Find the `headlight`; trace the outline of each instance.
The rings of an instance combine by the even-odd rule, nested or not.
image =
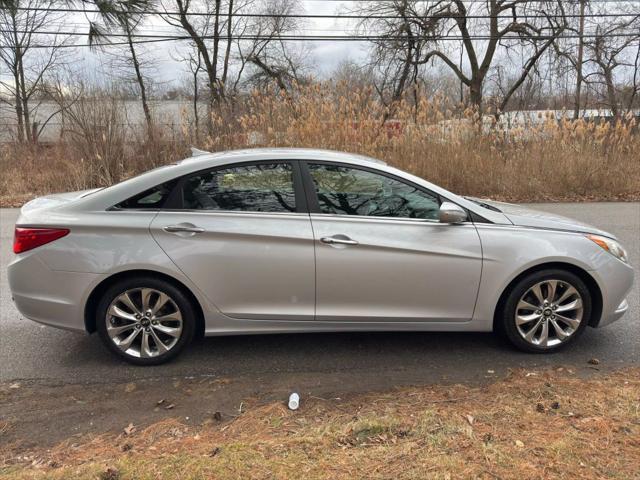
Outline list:
[[[629,262],[627,253],[623,247],[616,241],[609,238],[604,237],[596,235],[586,235],[589,239],[614,256],[620,260],[628,264]]]

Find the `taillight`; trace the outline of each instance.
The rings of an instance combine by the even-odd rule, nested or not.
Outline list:
[[[65,236],[70,232],[69,229],[47,228],[28,228],[16,227],[14,235],[13,252],[16,254],[22,253],[32,249],[54,241]]]

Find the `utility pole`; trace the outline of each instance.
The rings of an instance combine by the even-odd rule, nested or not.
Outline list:
[[[576,83],[574,115],[574,119],[578,119],[580,115],[581,101],[581,92],[583,80],[583,64],[584,42],[584,37],[585,9],[587,0],[579,0],[580,2],[579,26],[578,45],[578,55],[576,69],[577,76]]]

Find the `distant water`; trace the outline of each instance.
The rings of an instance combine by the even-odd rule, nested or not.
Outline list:
[[[163,101],[150,102],[150,104],[156,123],[178,129],[183,122],[193,122],[193,106],[191,101]],[[55,113],[58,109],[55,103],[49,102],[43,102],[37,109],[32,118],[41,125],[53,114],[40,135],[40,140],[48,142],[58,140],[63,126],[63,116]],[[16,133],[16,118],[15,111],[5,105],[0,104],[0,142],[12,141]],[[140,101],[124,101],[124,112],[122,126],[128,129],[135,130],[144,123],[144,115]],[[199,107],[200,116],[206,111],[206,105],[202,103]]]

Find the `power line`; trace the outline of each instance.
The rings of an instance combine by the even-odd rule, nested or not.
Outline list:
[[[310,41],[317,42],[331,41],[344,42],[364,42],[398,40],[410,39],[409,37],[371,36],[307,36],[303,35],[297,36],[270,36],[245,35],[241,36],[220,36],[219,40],[223,41],[234,40]],[[129,45],[129,41],[111,42],[78,44],[42,45],[35,44],[28,47],[30,49],[64,48],[74,48],[91,47],[96,48]],[[143,35],[150,38],[146,40],[137,40],[130,42],[136,45],[193,40],[188,36]],[[444,36],[442,37],[412,37],[413,40],[419,39],[437,41],[461,41],[463,37]],[[492,36],[470,36],[469,40],[492,40]],[[579,39],[580,35],[562,35],[554,38],[563,39]],[[523,37],[512,36],[499,38],[499,40],[523,40]],[[624,34],[620,33],[608,36],[623,37],[634,37],[638,34]],[[553,36],[539,36],[528,39],[543,40],[550,40]],[[203,39],[213,39],[214,37],[210,35],[199,37]],[[11,49],[11,46],[1,45],[0,49]],[[596,37],[594,35],[583,35],[582,38]]]
[[[235,40],[295,40],[328,41],[377,40],[430,40],[434,41],[447,40],[459,41],[468,38],[472,40],[521,40],[525,39],[546,40],[553,38],[565,39],[576,38],[598,38],[604,35],[592,33],[586,33],[581,35],[575,34],[547,35],[525,36],[510,35],[498,36],[475,34],[467,37],[456,35],[415,35],[411,36],[403,35],[314,35],[292,34],[288,35],[276,34],[272,35],[262,34],[219,35],[207,34],[198,37],[204,39]],[[141,38],[158,38],[172,40],[189,40],[193,38],[188,35],[179,35],[134,33],[130,34],[122,33],[102,33],[96,37]],[[90,33],[68,31],[38,31],[18,30],[14,33],[27,34],[77,36],[86,36]],[[606,37],[633,37],[640,36],[638,33],[631,33],[621,32],[619,33],[608,33]],[[0,30],[0,33],[12,33],[14,30]]]
[[[431,15],[422,16],[418,15],[403,15],[328,14],[271,14],[249,13],[233,13],[231,17],[246,18],[284,18],[307,19],[388,19],[434,19],[443,17]],[[614,13],[588,14],[567,14],[561,15],[553,14],[545,15],[541,14],[521,15],[527,18],[583,18],[618,17],[631,17],[640,16],[640,13]],[[17,11],[39,11],[55,13],[88,13],[99,14],[101,10],[91,9],[57,7],[53,8],[35,7],[17,7]],[[152,15],[178,16],[184,14],[178,11],[138,10],[132,12],[117,10],[109,13],[119,14]],[[456,19],[460,18],[475,19],[508,18],[508,16],[496,15],[454,15],[446,16],[447,19]],[[213,16],[213,12],[185,12],[184,16]],[[228,17],[227,13],[221,16]]]
[[[98,48],[105,47],[129,45],[129,42],[123,42],[94,43],[78,44],[63,44],[54,46],[50,45],[44,45],[40,44],[30,45],[28,49],[73,48],[81,48],[85,47]],[[180,40],[175,38],[157,38],[159,39],[146,40],[132,41],[133,45],[143,44],[147,44],[169,42]],[[10,49],[13,47],[2,45],[0,45],[0,49]]]

